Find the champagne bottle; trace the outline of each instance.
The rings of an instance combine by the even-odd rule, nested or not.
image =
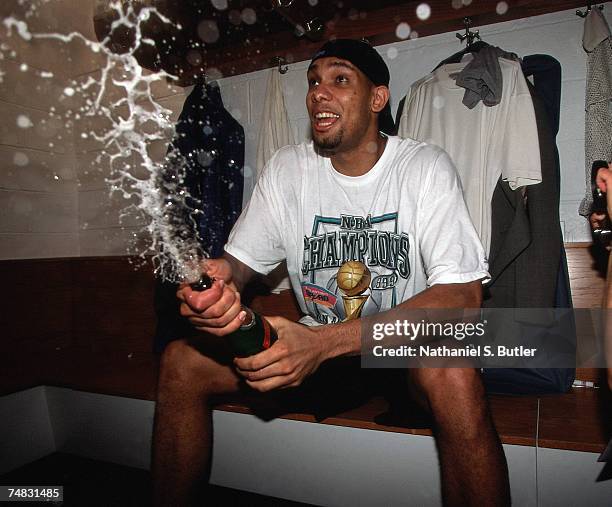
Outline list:
[[[237,357],[248,357],[269,348],[278,338],[276,333],[267,320],[263,317],[245,306],[243,308],[247,314],[246,319],[240,328],[227,336],[232,349]],[[203,273],[198,281],[190,284],[193,291],[203,291],[208,289],[212,286],[214,279]]]

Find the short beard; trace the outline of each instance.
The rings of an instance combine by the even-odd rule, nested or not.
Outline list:
[[[316,139],[314,132],[311,132],[311,136],[313,140],[315,147],[323,151],[328,152],[332,152],[339,147],[342,142],[344,132],[341,128],[338,133],[333,137],[325,139],[319,140]]]

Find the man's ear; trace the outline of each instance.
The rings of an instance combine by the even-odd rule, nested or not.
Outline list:
[[[377,113],[381,112],[389,101],[390,93],[388,87],[384,86],[377,86],[373,88],[371,107],[373,112]]]

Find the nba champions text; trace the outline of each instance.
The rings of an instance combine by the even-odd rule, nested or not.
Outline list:
[[[397,272],[401,277],[406,279],[410,276],[409,251],[410,244],[408,235],[404,233],[399,234],[385,231],[371,230],[356,231],[352,230],[341,230],[304,238],[304,249],[303,262],[301,271],[304,276],[311,271],[342,266],[345,262],[353,260],[361,262],[369,267],[376,266],[381,266]]]

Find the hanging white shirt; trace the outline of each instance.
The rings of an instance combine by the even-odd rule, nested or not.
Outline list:
[[[468,210],[487,253],[489,252],[491,233],[491,201],[495,187],[500,176],[507,181],[512,189],[542,182],[539,143],[534,108],[527,84],[518,62],[499,58],[503,79],[502,101],[496,106],[487,107],[480,101],[472,110],[461,104],[465,90],[457,85],[451,76],[461,71],[466,66],[465,62],[444,65],[412,85],[407,95],[399,126],[399,135],[438,145],[448,152],[456,166],[460,177]]]
[[[284,99],[280,74],[277,69],[271,69],[268,80],[261,123],[258,140],[256,169],[258,178],[267,162],[278,149],[295,142],[289,121]]]
[[[283,147],[295,143],[293,133],[289,121],[282,89],[281,76],[278,70],[273,68],[269,72],[269,74],[261,123],[259,134],[256,160],[257,180],[268,161],[277,150]],[[291,288],[289,280],[285,269],[280,269],[268,278],[272,292],[277,293]]]

